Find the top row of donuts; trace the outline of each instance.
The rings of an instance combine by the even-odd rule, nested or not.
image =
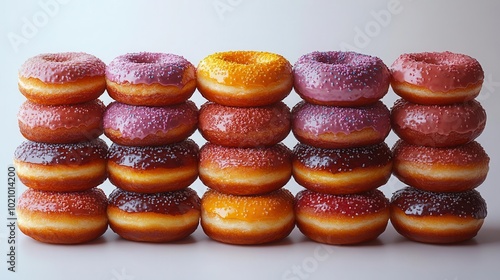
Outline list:
[[[449,104],[473,100],[479,93],[484,77],[483,69],[476,59],[466,55],[449,52],[433,52],[402,54],[389,68],[377,57],[351,52],[332,51],[328,52],[314,52],[301,56],[293,67],[283,56],[274,53],[253,51],[230,51],[211,54],[204,58],[197,67],[181,56],[161,53],[131,53],[116,57],[107,65],[95,56],[84,53],[63,53],[41,54],[27,60],[19,69],[19,89],[28,100],[45,105],[59,105],[83,103],[97,98],[106,90],[113,99],[131,105],[164,106],[185,102],[197,88],[206,99],[227,106],[252,107],[273,104],[287,96],[293,88],[306,102],[322,105],[345,106],[364,106],[375,102],[387,94],[390,83],[396,94],[411,102],[422,104]]]

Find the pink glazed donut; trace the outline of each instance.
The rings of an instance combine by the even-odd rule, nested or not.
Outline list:
[[[487,117],[484,109],[479,102],[473,100],[465,102],[446,105],[422,105],[409,102],[403,99],[400,99],[395,102],[391,112],[392,129],[400,138],[411,144],[433,147],[448,147],[462,145],[468,143],[476,138],[481,134],[485,127]]]
[[[388,91],[390,80],[390,73],[387,67],[382,60],[376,57],[350,52],[331,51],[329,52],[314,52],[301,56],[294,66],[294,87],[297,93],[305,100],[310,103],[321,105],[346,106],[350,107],[367,105],[375,102],[384,96]]]
[[[426,52],[422,53],[403,54],[391,65],[392,79],[391,84],[395,93],[407,100],[415,103],[433,105],[448,104],[462,102],[474,99],[479,94],[484,78],[483,69],[477,60],[469,56],[450,52]]]
[[[195,104],[191,100],[186,102],[168,106],[156,107],[127,105],[119,102],[113,102],[108,105],[103,117],[104,134],[112,141],[120,145],[129,146],[158,146],[165,145],[182,141],[193,134],[197,128],[198,120],[198,110]]]
[[[196,72],[195,68],[191,63],[181,56],[170,54],[141,52],[143,53],[131,53],[116,57],[106,68],[106,75],[107,91],[112,98],[120,102],[132,105],[157,106],[164,106],[174,104],[182,103],[192,96],[196,88]]]
[[[47,105],[66,105],[86,102],[98,98],[104,91],[106,87],[105,76],[105,69],[106,65],[101,60],[94,56],[86,53],[68,52],[64,53],[50,53],[37,55],[27,60],[20,68],[18,74],[18,86],[21,93],[29,100],[36,103]]]
[[[383,103],[378,101],[372,105],[360,107],[344,107],[316,105],[301,101],[292,110],[292,131],[295,136],[300,142],[313,146],[323,148],[341,148],[367,146],[383,142],[391,130],[389,109]]]

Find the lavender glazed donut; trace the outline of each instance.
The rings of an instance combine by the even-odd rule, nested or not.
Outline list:
[[[208,102],[201,106],[199,120],[199,131],[204,138],[212,143],[220,145],[235,147],[247,147],[270,146],[277,144],[287,137],[290,131],[290,108],[282,102],[280,102],[270,105],[258,107],[234,107],[224,106],[216,103]]]
[[[196,72],[195,68],[191,63],[181,56],[170,54],[141,52],[143,53],[130,53],[116,57],[106,68],[106,75],[107,91],[112,98],[120,102],[132,105],[157,106],[163,106],[181,103],[185,101],[192,96],[196,88]]]
[[[88,141],[92,140],[98,137],[103,133],[102,122],[102,118],[106,107],[100,100],[94,100],[88,102],[70,105],[42,105],[28,101],[22,104],[18,113],[18,122],[21,134],[29,140],[38,142],[53,143],[74,143]]]
[[[127,146],[160,146],[182,141],[193,134],[197,128],[198,120],[198,110],[195,104],[191,101],[187,101],[183,103],[173,105],[158,107],[128,105],[120,102],[112,102],[107,108],[104,114],[103,120],[104,132],[114,143]]]
[[[391,223],[398,232],[405,237],[411,240],[426,243],[452,243],[465,241],[476,236],[481,227],[487,215],[487,206],[485,201],[477,190],[472,190],[464,192],[447,193],[431,192],[420,190],[411,187],[407,187],[394,193],[391,200]]]
[[[394,92],[408,101],[421,104],[436,105],[448,104],[462,102],[474,99],[479,94],[484,78],[484,73],[482,68],[477,60],[467,55],[447,52],[426,52],[420,53],[402,54],[391,66],[392,79],[391,84]]]
[[[312,104],[340,106],[349,106],[349,107],[366,105],[375,102],[384,96],[388,91],[390,80],[390,71],[380,58],[352,52],[329,51],[331,52],[313,52],[302,56],[295,64],[293,69],[294,79],[294,87],[296,91],[303,99]]]
[[[195,181],[198,176],[198,155],[199,149],[197,144],[193,141],[188,139],[184,141],[163,146],[148,146],[144,147],[128,146],[122,146],[114,143],[110,148],[108,154],[107,168],[110,181],[116,186],[124,190],[129,191],[143,193],[151,193],[173,191],[185,188]]]
[[[321,148],[342,148],[366,146],[377,144],[384,141],[391,129],[390,120],[390,111],[382,102],[378,101],[373,104],[360,107],[344,107],[316,105],[301,101],[292,109],[292,131],[295,137],[302,143]]]
[[[26,141],[16,148],[14,155],[14,162],[19,180],[28,187],[34,189],[46,191],[80,191],[89,189],[97,186],[104,182],[107,178],[106,165],[106,158],[108,147],[106,143],[100,139],[96,139],[91,141],[72,144],[55,144]]]
[[[400,99],[395,102],[391,112],[391,121],[393,131],[402,139],[412,144],[434,147],[445,147],[461,145],[465,144],[475,139],[481,134],[485,127],[487,117],[484,109],[479,102],[472,100],[461,103],[457,103],[446,105],[422,105],[409,102],[403,99]]]
[[[36,103],[47,105],[63,105],[80,103],[90,101],[99,97],[104,91],[106,87],[105,76],[105,69],[106,65],[98,58],[90,54],[73,52],[65,53],[50,53],[37,55],[27,60],[20,68],[18,74],[18,87],[22,94],[29,100]]]

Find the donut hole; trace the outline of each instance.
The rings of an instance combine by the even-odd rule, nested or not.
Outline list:
[[[152,55],[138,54],[132,54],[128,59],[131,63],[144,64],[149,64],[156,63],[157,61],[157,56],[150,54]]]
[[[416,57],[414,58],[416,62],[422,62],[430,65],[443,66],[455,64],[451,61],[443,57],[437,56],[423,56],[421,57]]]
[[[71,59],[70,56],[64,55],[65,54],[62,54],[58,55],[48,55],[43,57],[43,59],[47,61],[52,62],[60,63],[69,61]]]

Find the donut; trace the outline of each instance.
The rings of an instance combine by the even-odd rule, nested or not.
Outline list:
[[[101,60],[94,56],[86,53],[68,52],[64,53],[52,53],[40,54],[30,58],[23,63],[18,72],[18,87],[22,94],[29,100],[36,103],[47,105],[63,105],[87,102],[97,98],[103,93],[106,87],[105,74],[105,69],[106,65]]]
[[[108,105],[104,114],[103,119],[104,134],[112,141],[120,145],[131,146],[161,146],[182,141],[189,137],[196,131],[198,122],[198,110],[196,106],[193,102],[189,100],[183,103],[158,107],[130,105],[118,102],[113,102]]]
[[[445,193],[425,191],[410,187],[406,187],[394,193],[391,199],[390,210],[391,208],[391,216],[390,221],[398,233],[407,238],[414,241],[426,243],[454,243],[468,240],[476,236],[482,225],[487,215],[487,209],[486,202],[476,190],[471,190],[463,192]]]
[[[106,143],[100,139],[73,144],[55,144],[27,141],[18,146],[14,153],[14,164],[16,168],[18,178],[27,187],[39,190],[68,192],[73,191],[81,191],[93,188],[99,185],[105,181],[107,177],[106,168],[106,158],[108,147]]]
[[[393,166],[393,174],[401,181],[411,186],[422,190],[438,192],[461,192],[473,189],[483,183],[487,175],[489,168],[489,157],[478,142],[474,141],[467,144],[448,148],[440,148],[412,145],[402,140],[398,140],[392,149],[394,161]]]
[[[431,105],[438,105],[456,103],[471,100],[478,96],[484,79],[484,73],[482,67],[476,59],[466,55],[447,51],[443,52],[428,52],[403,54],[399,56],[390,68],[392,76],[391,86],[396,94],[409,101],[415,103]]]
[[[141,147],[112,144],[108,153],[107,169],[110,182],[114,185],[124,190],[132,192],[147,193],[163,192],[179,190],[187,187],[193,183],[198,177],[198,155],[199,149],[197,144],[190,139],[180,142],[163,146],[149,146]]]
[[[84,191],[68,192],[56,192],[28,189],[22,193],[18,200],[16,208],[17,222],[19,229],[26,235],[40,242],[58,244],[77,244],[87,242],[96,239],[105,233],[108,227],[108,220],[106,212],[107,200],[105,193],[100,188],[95,188]]]
[[[197,85],[199,91],[207,100],[228,106],[247,107],[263,106],[272,104],[282,100],[291,92],[293,86],[292,67],[290,63],[282,56],[274,53],[255,51],[230,51],[214,53],[201,60],[197,68]]]
[[[388,68],[380,58],[353,52],[330,51],[326,52],[314,52],[306,54],[300,57],[293,67],[294,84],[294,88],[301,98],[308,102],[313,104],[351,107],[367,105],[375,102],[382,98],[388,92],[390,81],[390,73]]]
[[[158,53],[143,52],[139,53],[130,53],[116,57],[106,66],[106,79],[107,91],[111,97],[117,101],[131,105],[156,106],[165,106],[184,102],[191,97],[196,88],[196,72],[195,68],[191,63],[181,56],[172,54]]]
[[[291,151],[284,144],[279,144],[270,147],[248,148],[241,148],[229,147],[213,144],[209,142],[202,146],[200,150],[199,173],[200,180],[207,186],[218,191],[229,194],[238,195],[254,195],[267,193],[283,187],[290,179],[292,174]]]
[[[409,102],[403,99],[400,99],[395,102],[391,112],[391,122],[393,131],[402,139],[412,144],[434,147],[447,147],[461,145],[465,144],[477,138],[484,130],[486,123],[486,113],[484,109],[478,101],[474,100],[446,105],[422,105]]]
[[[392,156],[391,151],[385,142],[370,146],[336,149],[327,149],[319,148],[300,143],[294,147],[292,160],[293,176],[296,182],[302,186],[310,190],[322,193],[331,194],[351,194],[363,192],[375,189],[385,184],[390,177],[392,169]]]
[[[296,222],[299,229],[305,236],[315,241],[320,243],[340,245],[361,243],[375,239],[385,231],[390,217],[389,201],[380,190],[373,190],[356,194],[340,195],[336,195],[320,193],[308,190],[301,190],[296,196],[294,209],[296,217]]]
[[[294,199],[293,195],[286,189],[280,189],[273,192],[262,195],[250,196],[240,196],[222,193],[215,190],[209,189],[203,196],[201,200],[201,225],[206,235],[212,239],[223,243],[245,245],[253,245],[273,242],[281,240],[288,236],[295,226],[295,221],[293,207]]]
[[[195,231],[199,225],[200,215],[200,199],[194,190],[190,188],[186,188],[178,191],[147,194],[143,193],[128,192],[120,189],[116,189],[109,195],[107,212],[111,229],[122,238],[133,241],[150,242],[169,242],[179,240],[187,237]]]
[[[285,139],[289,133],[291,128],[290,119],[290,108],[282,102],[280,102],[270,105],[258,107],[234,107],[226,106],[211,102],[203,104],[200,108],[199,121],[199,130],[202,136],[207,140],[215,144],[236,147],[246,147],[269,146],[275,145]]]
[[[345,107],[317,105],[301,101],[292,110],[292,131],[295,137],[302,143],[313,146],[323,148],[342,148],[366,146],[377,144],[384,141],[391,130],[390,117],[389,109],[380,101],[370,105],[355,107]]]
[[[88,102],[70,105],[42,105],[29,101],[25,101],[21,106],[18,113],[18,122],[20,131],[23,136],[29,140],[38,142],[53,143],[74,143],[88,141],[92,140],[98,137],[103,133],[102,118],[106,107],[100,100],[94,100]]]

